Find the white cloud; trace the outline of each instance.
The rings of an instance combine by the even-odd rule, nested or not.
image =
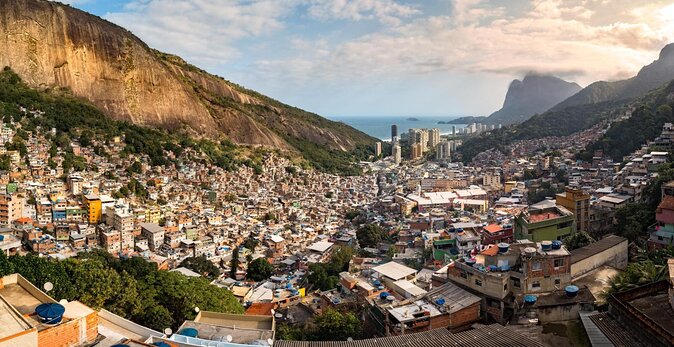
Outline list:
[[[394,28],[373,33],[326,48],[324,43],[314,49],[306,48],[311,44],[305,41],[301,52],[288,59],[258,61],[257,66],[265,76],[276,73],[285,76],[299,76],[303,84],[305,78],[336,80],[336,82],[390,75],[421,74],[441,71],[445,72],[498,73],[516,77],[528,71],[546,72],[577,80],[585,84],[598,79],[617,79],[633,74],[673,38],[674,32],[667,30],[669,21],[656,17],[662,13],[654,9],[639,19],[616,15],[610,23],[593,23],[595,10],[623,12],[623,7],[597,2],[582,7],[583,1],[541,0],[533,2],[531,8],[519,16],[505,15],[505,9],[479,0],[455,0],[453,15],[420,18]]]
[[[281,18],[288,12],[284,1],[271,0],[257,1],[236,0],[238,1],[198,0],[185,1],[177,0],[135,0],[125,6],[126,12],[107,14],[105,18],[131,30],[153,47],[180,54],[194,62],[211,65],[238,57],[239,52],[235,47],[234,42],[272,33],[285,27]]]
[[[400,4],[392,0],[308,0],[308,14],[313,17],[324,20],[339,19],[346,19],[358,21],[363,20],[377,20],[385,24],[393,25],[397,25],[401,23],[401,18],[407,18],[416,15],[420,13],[419,9],[413,6]]]

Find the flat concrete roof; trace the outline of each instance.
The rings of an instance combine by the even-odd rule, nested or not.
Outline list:
[[[23,315],[30,315],[34,313],[37,306],[43,303],[21,286],[18,284],[15,283],[11,284],[7,284],[2,288],[0,290],[0,295],[6,299],[17,311]]]
[[[12,336],[32,328],[32,326],[16,311],[12,307],[4,298],[0,297],[0,339]]]

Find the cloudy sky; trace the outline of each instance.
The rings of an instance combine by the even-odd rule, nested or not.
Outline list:
[[[551,73],[584,86],[596,80],[613,80],[632,76],[642,66],[655,60],[660,49],[674,38],[674,0],[398,0],[62,0],[127,28],[154,48],[181,56],[190,62],[225,78],[283,101],[332,118],[360,115],[434,116],[487,115],[501,107],[509,81],[530,71]]]

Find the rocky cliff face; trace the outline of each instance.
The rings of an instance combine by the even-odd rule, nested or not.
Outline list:
[[[490,124],[509,124],[520,123],[528,119],[535,114],[544,112],[556,104],[581,90],[581,87],[577,83],[568,82],[553,76],[533,74],[529,74],[521,81],[516,79],[511,83],[507,92],[503,108],[489,116],[486,122]]]
[[[350,127],[286,105],[235,85],[187,64],[179,58],[154,51],[127,30],[94,16],[68,6],[42,0],[0,0],[0,67],[9,66],[34,88],[68,88],[75,95],[86,99],[116,119],[127,120],[140,125],[161,127],[171,130],[183,129],[193,134],[217,138],[223,135],[240,144],[257,144],[290,149],[289,137],[309,141],[335,149],[348,150],[361,143],[371,143],[372,138]]]

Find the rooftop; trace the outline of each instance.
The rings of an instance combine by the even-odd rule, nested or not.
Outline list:
[[[415,274],[418,271],[401,264],[392,261],[372,268],[372,270],[378,273],[383,276],[396,280],[402,279],[408,276]]]
[[[580,248],[571,251],[571,263],[575,263],[594,255],[595,255],[613,247],[623,242],[627,242],[626,238],[615,235],[609,235],[595,242]]]
[[[4,340],[6,338],[20,333],[27,330],[32,329],[32,327],[27,320],[4,299],[5,298],[0,297],[0,340]]]
[[[309,246],[308,249],[314,251],[321,253],[323,253],[333,246],[335,244],[334,243],[326,241],[319,241]]]
[[[349,341],[293,341],[279,340],[275,342],[274,347],[393,347],[408,346],[425,347],[458,346],[490,347],[495,346],[546,346],[542,343],[520,334],[508,328],[496,324],[485,326],[477,326],[474,329],[455,334],[444,328],[418,333],[379,338]]]

